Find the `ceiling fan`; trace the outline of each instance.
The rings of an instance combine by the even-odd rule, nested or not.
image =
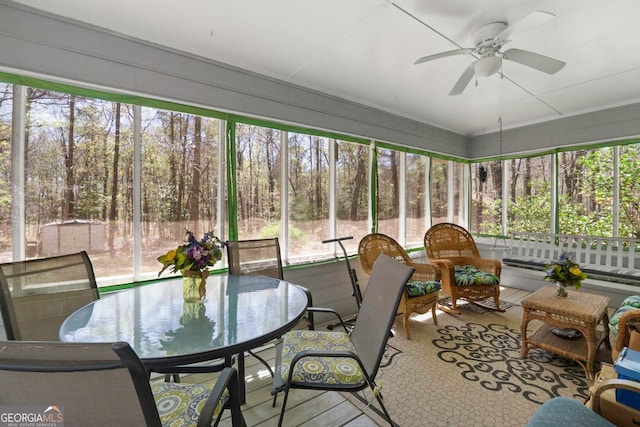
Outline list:
[[[526,50],[516,49],[501,50],[504,45],[510,41],[509,36],[514,32],[521,32],[539,26],[555,16],[547,12],[535,11],[510,25],[504,22],[495,22],[484,25],[473,32],[472,37],[474,48],[462,48],[423,57],[416,61],[415,65],[450,56],[470,54],[477,59],[468,66],[449,93],[449,95],[457,95],[461,94],[475,75],[483,77],[492,75],[501,70],[502,60],[509,60],[549,74],[554,74],[561,70],[566,64],[565,62]]]

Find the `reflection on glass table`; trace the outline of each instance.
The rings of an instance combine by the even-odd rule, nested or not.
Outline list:
[[[182,279],[178,278],[129,289],[102,298],[82,308],[67,318],[60,328],[59,340],[70,342],[107,342],[124,341],[130,344],[148,369],[165,368],[232,356],[259,346],[281,335],[294,326],[303,316],[307,303],[307,298],[304,292],[294,285],[282,280],[256,276],[222,276],[209,276],[207,283],[206,297],[203,302],[187,303],[182,299]]]

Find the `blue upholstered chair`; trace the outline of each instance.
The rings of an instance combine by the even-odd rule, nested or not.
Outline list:
[[[556,397],[546,402],[535,412],[526,425],[526,427],[556,427],[560,426],[583,427],[614,427],[616,426],[578,401],[565,397]]]

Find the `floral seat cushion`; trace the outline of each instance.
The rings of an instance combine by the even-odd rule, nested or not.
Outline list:
[[[463,266],[455,266],[455,278],[457,286],[490,285],[495,285],[499,284],[499,278],[492,274],[483,271],[472,265],[467,265]]]
[[[640,308],[640,295],[633,295],[628,297],[622,302],[621,306],[629,306],[637,308]]]
[[[153,382],[152,389],[162,424],[164,427],[177,427],[196,426],[197,424],[199,415],[214,385],[209,383],[197,384],[187,384],[164,382]],[[214,412],[214,416],[218,415],[223,405],[219,403]],[[225,402],[228,398],[228,392],[226,389],[220,402]]]
[[[298,362],[294,368],[292,381],[304,384],[361,385],[366,382],[364,375],[355,359],[344,357],[307,357]],[[293,330],[284,335],[283,339],[282,362],[282,378],[286,381],[289,374],[292,359],[299,352],[305,350],[322,350],[349,351],[357,354],[355,349],[346,333],[337,331]]]
[[[421,296],[433,293],[441,289],[441,285],[439,281],[413,281],[409,280],[406,286],[408,292],[408,296],[411,297]]]
[[[621,316],[627,311],[640,309],[640,295],[634,295],[626,298],[622,303],[622,304],[611,317],[609,323],[610,328],[615,336],[618,334],[618,323]]]

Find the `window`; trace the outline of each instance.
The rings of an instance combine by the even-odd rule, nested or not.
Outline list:
[[[11,190],[12,186],[11,177],[11,156],[12,130],[13,86],[9,84],[0,83],[0,262],[11,262],[11,256],[12,231],[11,214],[11,207],[12,197]]]
[[[216,228],[217,219],[218,191],[219,121],[215,119],[171,111],[143,108],[141,144],[142,159],[141,186],[142,236],[142,273],[159,272],[160,266],[156,258],[165,251],[184,243],[187,229],[199,239],[207,232],[211,231],[220,238],[224,239]],[[132,217],[130,196],[122,208],[129,219],[125,224],[130,224]],[[125,173],[129,189],[133,185],[131,181],[131,167]],[[131,163],[125,162],[125,167]]]
[[[558,203],[559,221],[559,233],[569,235],[613,236],[613,213],[612,209],[613,193],[613,151],[611,147],[594,150],[581,150],[559,153],[558,185],[559,189]]]
[[[430,181],[431,191],[431,208],[432,224],[448,222],[448,199],[447,176],[447,161],[437,158],[431,158],[431,177]]]
[[[552,159],[550,155],[528,158],[507,160],[507,203],[508,231],[540,233],[549,233],[551,221],[551,195]]]
[[[619,162],[620,178],[619,189],[620,193],[619,198],[619,237],[640,238],[640,145],[634,143],[633,145],[623,146],[619,148]]]
[[[27,174],[25,191],[27,240],[37,242],[37,256],[50,256],[83,250],[87,250],[92,258],[97,277],[132,273],[133,262],[109,262],[110,256],[116,252],[120,259],[131,260],[131,227],[126,227],[122,221],[132,218],[126,211],[128,205],[125,190],[131,187],[122,182],[131,163],[131,139],[130,110],[117,103],[37,89],[27,88],[26,159]]]
[[[547,232],[551,230],[554,159],[558,158],[558,232],[565,234],[640,236],[640,175],[639,145],[585,149],[513,160],[481,162],[469,167],[466,163],[435,158],[382,144],[376,150],[377,200],[370,200],[370,148],[364,140],[347,141],[268,125],[237,124],[236,128],[235,155],[237,234],[240,239],[279,237],[287,225],[284,258],[292,261],[313,260],[330,253],[330,246],[320,243],[325,238],[354,236],[344,244],[350,252],[355,250],[361,238],[370,231],[370,209],[375,206],[377,230],[409,246],[420,245],[428,225],[449,220],[467,227],[469,216],[472,232],[500,235],[504,221],[508,231]],[[159,270],[158,255],[184,241],[186,228],[198,235],[211,230],[223,239],[228,236],[216,227],[226,219],[221,155],[224,121],[192,113],[190,107],[178,107],[179,111],[163,109],[164,102],[147,100],[146,107],[35,88],[25,87],[25,171],[12,171],[11,157],[13,86],[0,83],[0,161],[2,165],[0,196],[0,261],[12,260],[13,228],[12,214],[11,173],[24,173],[25,218],[24,222],[27,256],[45,256],[88,249],[101,285],[154,277]],[[472,193],[471,212],[467,212],[468,193]],[[141,123],[140,134],[135,134],[134,123]],[[140,154],[140,171],[133,160]]]
[[[238,236],[241,240],[280,237],[281,203],[281,131],[270,128],[243,124],[237,124],[236,129],[236,164]]]
[[[499,235],[503,234],[501,222],[502,212],[502,169],[500,161],[493,161],[473,164],[471,169],[472,173],[471,206],[471,233]]]
[[[356,251],[360,240],[369,233],[369,223],[368,219],[369,207],[369,147],[361,144],[338,141],[337,146],[336,181],[337,218],[336,237],[346,237],[353,236],[352,240],[343,241],[346,251]]]
[[[329,138],[295,133],[289,133],[289,207],[289,228],[288,239],[289,259],[313,257],[316,253],[327,253],[327,247],[320,242],[329,237]]]
[[[426,167],[429,158],[418,154],[406,153],[406,242],[408,246],[422,246],[423,242],[424,236],[428,228],[427,205],[427,196],[428,198],[426,175],[427,170]]]
[[[378,187],[377,192],[378,196],[377,203],[377,228],[380,233],[386,234],[393,238],[398,240],[400,238],[399,234],[400,188],[400,179],[399,166],[401,153],[394,150],[377,148],[377,163]]]

